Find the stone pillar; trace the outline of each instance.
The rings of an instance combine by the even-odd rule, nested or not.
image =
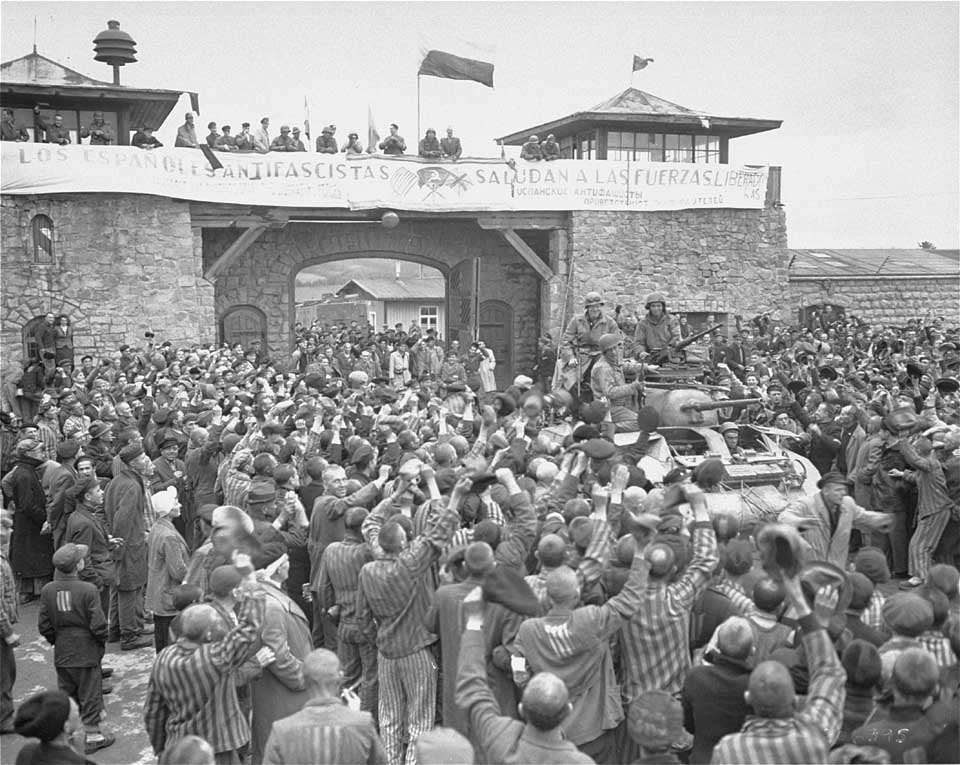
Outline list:
[[[572,303],[569,293],[570,272],[572,268],[572,260],[567,229],[556,229],[549,232],[549,264],[555,275],[548,281],[541,280],[541,313],[540,318],[541,332],[550,333],[557,341],[563,330],[563,323],[569,319]]]

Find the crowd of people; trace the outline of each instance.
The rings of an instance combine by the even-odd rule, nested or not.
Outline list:
[[[178,127],[175,147],[198,148],[205,146],[214,151],[243,153],[306,152],[315,149],[316,153],[353,155],[381,153],[388,155],[404,155],[408,148],[396,124],[389,124],[389,134],[381,141],[372,141],[364,148],[357,132],[350,132],[341,146],[336,139],[337,125],[331,124],[323,127],[313,146],[308,132],[302,133],[299,126],[282,125],[278,134],[271,134],[270,117],[263,117],[256,129],[248,122],[242,122],[240,132],[234,132],[231,125],[208,122],[206,135],[198,137],[193,112],[186,112],[183,124]],[[428,128],[418,145],[417,157],[453,162],[462,158],[462,146],[452,127],[447,127],[445,137],[438,139],[435,129]],[[37,106],[34,110],[34,121],[37,128],[37,142],[69,145],[73,142],[72,131],[64,127],[62,115],[54,114],[50,123]],[[95,112],[89,125],[81,127],[78,132],[79,139],[89,139],[90,145],[111,145],[118,141],[113,129],[105,120],[102,112]],[[13,110],[4,108],[0,122],[0,140],[20,142],[31,141],[30,134],[26,128],[16,123]],[[144,124],[139,126],[130,139],[130,145],[147,151],[164,146],[154,134],[155,126]]]
[[[807,326],[785,326],[765,315],[741,322],[729,342],[717,331],[695,366],[694,328],[669,312],[667,296],[652,292],[640,313],[606,312],[602,297],[592,292],[559,337],[541,337],[536,363],[502,389],[496,385],[494,354],[479,341],[464,349],[418,327],[296,325],[293,353],[269,357],[259,348],[171,344],[149,334],[141,345],[74,362],[52,313],[36,332],[36,358],[3,388],[0,648],[3,652],[0,730],[40,740],[23,748],[17,762],[78,762],[127,734],[104,719],[106,645],[134,652],[153,667],[143,700],[143,724],[159,762],[385,762],[664,763],[955,762],[960,705],[960,422],[958,329],[930,316],[899,327],[868,326],[851,315],[810,312]],[[683,383],[749,403],[730,408],[731,423],[774,427],[822,473],[815,494],[792,497],[772,525],[725,513],[709,457],[694,471],[674,469],[655,485],[638,466],[643,446],[617,446],[615,434],[657,429],[644,405],[645,386],[692,368]],[[53,645],[58,685],[13,706],[18,610],[33,601],[40,634]]]

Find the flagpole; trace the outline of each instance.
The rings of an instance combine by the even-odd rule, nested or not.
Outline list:
[[[418,72],[417,79],[417,133],[414,141],[419,141],[420,133],[421,111],[421,76]]]

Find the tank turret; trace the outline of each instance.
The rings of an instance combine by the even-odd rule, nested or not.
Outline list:
[[[730,408],[746,406],[760,402],[758,398],[742,399],[714,399],[707,390],[691,387],[686,387],[681,384],[674,386],[657,387],[647,386],[644,405],[654,408],[659,414],[660,426],[703,426],[708,427],[718,425],[721,419],[717,412]]]

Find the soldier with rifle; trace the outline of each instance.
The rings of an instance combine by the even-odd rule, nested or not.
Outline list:
[[[679,321],[666,311],[666,298],[662,292],[652,292],[646,297],[645,306],[647,313],[638,323],[635,331],[633,352],[638,356],[649,355],[653,363],[661,363],[669,358],[670,352],[676,348],[682,341]]]

